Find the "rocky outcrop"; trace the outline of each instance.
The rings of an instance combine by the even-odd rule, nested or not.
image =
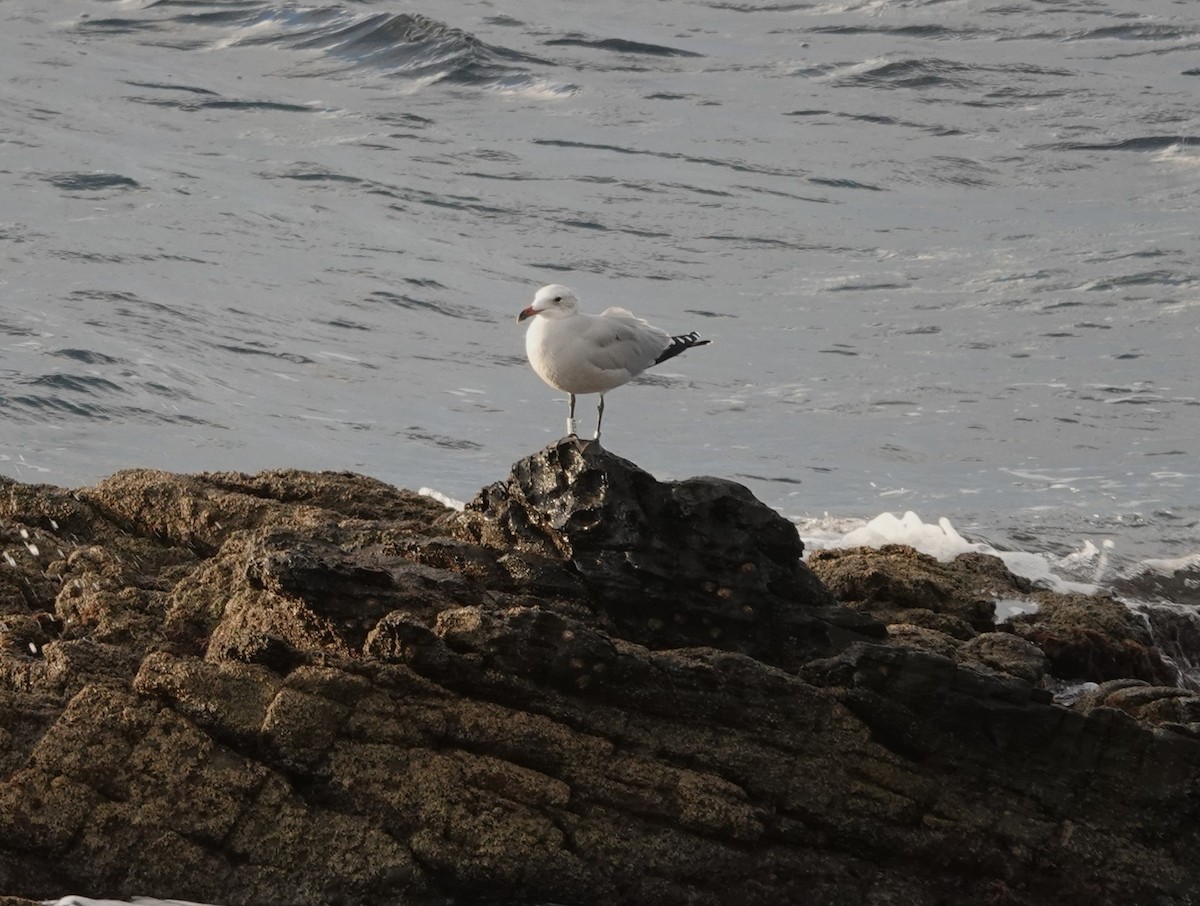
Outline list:
[[[3,482],[0,497],[0,893],[32,898],[143,894],[228,904],[516,902],[714,904],[1186,904],[1200,886],[1200,698],[1147,677],[1108,677],[1070,709],[1051,701],[1050,680],[1075,679],[1023,629],[991,619],[994,599],[1037,595],[1056,630],[1070,625],[1069,606],[1012,578],[990,557],[942,565],[907,550],[814,555],[810,571],[794,528],[735,484],[714,478],[662,483],[599,446],[566,439],[518,463],[508,481],[486,488],[463,514],[358,475],[281,471],[252,476],[124,472],[80,492]],[[1118,640],[1130,628],[1097,603],[1097,632]]]
[[[1010,573],[998,559],[978,554],[964,554],[948,564],[903,545],[889,545],[877,550],[864,548],[819,551],[811,559],[811,566],[832,592],[845,606],[869,613],[889,624],[914,624],[965,640],[993,627],[994,601],[999,597],[1030,594],[1032,585]]]
[[[593,443],[570,441],[551,446],[517,464],[509,480],[487,487],[467,508],[459,528],[465,538],[506,553],[500,560],[520,559],[513,576],[520,585],[530,564],[561,569],[577,579],[614,634],[650,647],[710,646],[739,651],[767,663],[794,669],[810,658],[840,648],[856,636],[884,637],[880,624],[843,608],[801,560],[804,547],[793,524],[754,498],[744,486],[715,477],[663,483]]]
[[[898,642],[940,653],[976,667],[1010,673],[1035,682],[1044,674],[1063,679],[1099,683],[1125,677],[1174,686],[1179,680],[1178,670],[1154,643],[1146,619],[1107,595],[1055,594],[1011,573],[998,558],[976,553],[962,554],[947,564],[900,544],[881,548],[817,551],[809,560],[812,569],[844,605],[869,614],[888,625],[889,637]],[[1020,603],[1022,612],[996,621],[996,602]],[[1181,651],[1171,653],[1180,658],[1187,656]],[[1004,632],[996,635],[997,621]]]

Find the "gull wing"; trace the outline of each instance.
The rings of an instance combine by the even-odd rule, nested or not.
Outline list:
[[[577,336],[589,362],[593,367],[606,371],[625,371],[630,378],[648,368],[672,342],[668,333],[635,316],[626,309],[613,307],[596,316],[588,316]]]

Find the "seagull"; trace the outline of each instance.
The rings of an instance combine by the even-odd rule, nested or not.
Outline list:
[[[673,336],[620,307],[611,307],[598,315],[581,313],[576,293],[564,286],[555,284],[542,287],[535,295],[533,303],[518,314],[518,323],[535,318],[526,335],[526,353],[532,368],[546,383],[568,394],[567,434],[576,437],[575,400],[577,394],[599,393],[598,417],[595,438],[599,441],[605,393],[628,382],[648,368],[667,360],[693,347],[711,343],[694,332]]]

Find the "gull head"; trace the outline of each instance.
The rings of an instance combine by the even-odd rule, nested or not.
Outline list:
[[[579,307],[579,300],[572,290],[564,286],[555,284],[542,287],[535,295],[533,303],[518,314],[518,323],[536,315],[542,315],[549,318],[560,318],[569,316],[577,312]]]

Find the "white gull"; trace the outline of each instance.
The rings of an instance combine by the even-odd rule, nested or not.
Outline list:
[[[578,296],[562,285],[547,285],[537,292],[532,303],[518,315],[518,323],[529,318],[536,318],[526,333],[526,352],[532,368],[549,385],[568,394],[567,434],[576,436],[575,399],[577,394],[599,393],[598,418],[595,437],[599,439],[606,392],[628,382],[648,368],[673,357],[692,347],[708,344],[710,340],[700,338],[696,332],[674,336],[636,317],[624,308],[610,307],[597,316],[580,312]]]

